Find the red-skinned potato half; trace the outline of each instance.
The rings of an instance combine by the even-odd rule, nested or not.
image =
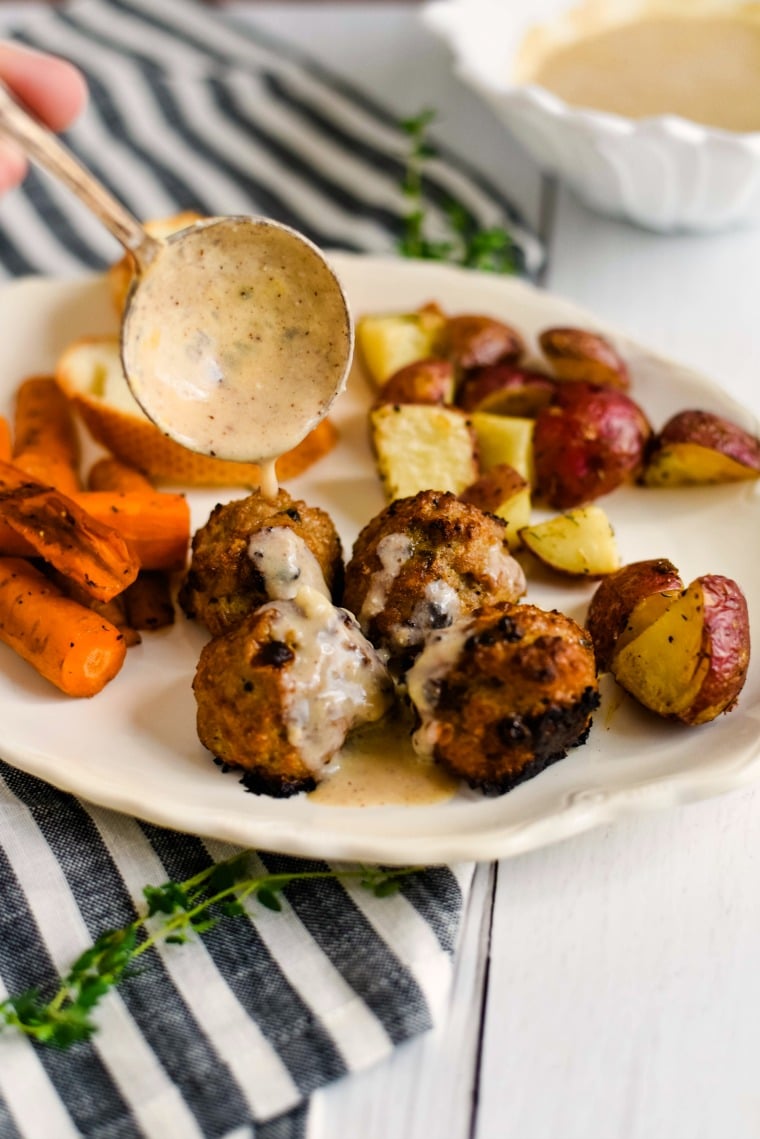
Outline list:
[[[533,417],[552,400],[555,389],[555,381],[542,373],[508,364],[498,364],[474,369],[466,375],[457,397],[457,403],[467,412],[478,411],[521,417]]]
[[[744,593],[736,582],[721,575],[703,575],[678,592],[662,593],[659,604],[653,605],[647,622],[638,611],[640,624],[637,630],[619,637],[611,653],[610,669],[618,684],[641,704],[660,716],[692,725],[706,724],[734,706],[745,683],[750,657],[749,617]]]
[[[452,403],[454,396],[454,367],[451,361],[434,357],[430,357],[412,363],[401,368],[382,384],[376,400],[376,405],[387,404],[430,404],[439,405]]]
[[[643,469],[645,449],[652,433],[652,428],[643,410],[625,393],[614,388],[576,381],[558,383],[552,403],[536,416],[534,436],[534,459],[537,496],[556,509],[566,510],[593,500],[637,479]]]
[[[615,649],[632,638],[637,630],[651,623],[667,605],[671,596],[683,590],[683,583],[676,567],[668,559],[656,558],[627,564],[603,580],[592,597],[586,619],[586,626],[592,640],[599,671],[609,671]]]
[[[631,383],[627,366],[617,351],[607,339],[596,333],[572,327],[558,327],[545,330],[538,338],[541,349],[555,376],[561,380],[577,380],[627,389]]]
[[[462,314],[448,318],[441,336],[441,351],[462,370],[491,365],[504,361],[517,362],[525,352],[525,343],[520,333],[500,320],[481,314]]]
[[[685,410],[673,416],[652,441],[642,479],[647,486],[669,487],[712,484],[757,479],[760,475],[760,440],[736,424],[716,414],[700,410]]]

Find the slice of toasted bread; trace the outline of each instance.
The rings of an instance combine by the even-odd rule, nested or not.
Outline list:
[[[260,468],[254,464],[231,462],[191,451],[166,436],[149,420],[135,400],[127,384],[121,362],[118,337],[114,335],[83,337],[74,342],[64,351],[56,366],[56,379],[73,404],[92,436],[115,456],[144,472],[155,482],[191,486],[235,486],[254,487],[260,485]],[[276,464],[279,480],[285,481],[300,474],[333,448],[337,440],[337,431],[331,421],[325,419],[295,448],[281,457]]]

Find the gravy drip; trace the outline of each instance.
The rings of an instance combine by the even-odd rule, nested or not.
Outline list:
[[[294,231],[264,219],[226,218],[202,222],[169,238],[139,282],[129,305],[123,332],[123,361],[134,395],[160,429],[192,450],[227,459],[263,464],[262,490],[269,497],[276,488],[273,460],[298,444],[321,420],[345,384],[352,347],[352,327],[340,285],[318,249]]]
[[[291,600],[269,601],[261,609],[273,611],[272,636],[292,649],[293,661],[281,672],[287,697],[285,706],[288,738],[311,770],[320,775],[325,764],[342,746],[349,731],[363,724],[377,720],[385,714],[393,700],[392,686],[386,670],[369,642],[365,639],[352,615],[345,610],[334,607],[321,590],[302,585]]]
[[[737,132],[760,131],[760,20],[748,18],[739,8],[724,15],[650,16],[590,34],[549,52],[525,78],[557,95],[569,104],[618,114],[635,119],[668,114],[676,115],[705,125]]]

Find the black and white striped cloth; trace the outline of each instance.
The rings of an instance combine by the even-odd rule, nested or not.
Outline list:
[[[282,914],[252,905],[251,917],[223,923],[198,942],[156,948],[101,1006],[97,1036],[67,1052],[45,1051],[10,1033],[0,1035],[0,1139],[128,1139],[142,1137],[297,1139],[304,1135],[309,1095],[332,1080],[380,1061],[399,1043],[441,1021],[445,1013],[460,917],[472,874],[470,865],[430,869],[406,881],[399,895],[386,899],[331,881],[288,889]],[[402,229],[406,203],[399,189],[408,142],[391,115],[311,62],[228,15],[181,0],[78,0],[25,21],[14,33],[20,42],[67,56],[86,72],[93,98],[88,111],[67,137],[72,147],[139,217],[158,217],[191,208],[204,213],[264,213],[295,226],[323,246],[373,252],[391,251]],[[79,801],[0,761],[0,999],[37,985],[45,991],[100,932],[129,923],[144,884],[184,879],[231,852],[220,844],[166,831]],[[32,172],[24,186],[0,201],[0,270],[8,279],[33,272],[65,277],[103,266],[120,253],[98,223],[48,177]],[[449,155],[432,162],[425,190],[433,215],[454,198],[483,225],[508,225],[518,243],[523,272],[537,270],[541,251],[505,198]],[[289,869],[297,860],[261,853],[259,863],[269,870]]]

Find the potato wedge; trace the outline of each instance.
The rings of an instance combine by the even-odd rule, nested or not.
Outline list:
[[[520,531],[529,524],[531,512],[530,488],[527,480],[508,464],[500,464],[481,476],[460,495],[460,500],[503,519],[506,523],[507,539],[511,550],[521,546]]]
[[[561,380],[580,381],[611,386],[625,391],[631,385],[627,366],[613,345],[604,337],[591,331],[568,327],[558,327],[545,330],[539,337],[540,346],[556,377]]]
[[[379,386],[402,368],[421,359],[438,354],[437,349],[439,338],[447,319],[437,304],[430,304],[412,312],[381,314],[366,314],[358,318],[356,325],[356,343],[358,352],[372,380]]]
[[[670,419],[655,438],[649,452],[642,479],[645,485],[655,487],[669,487],[714,484],[756,479],[760,476],[760,439],[728,420],[716,414],[697,410],[687,410],[677,414]]]
[[[505,361],[516,362],[521,358],[525,350],[524,340],[518,331],[502,321],[486,315],[476,314],[461,314],[448,318],[442,331],[442,352],[455,363],[460,370],[464,371]]]
[[[719,575],[706,575],[695,580],[673,599],[661,615],[613,655],[612,671],[616,681],[638,701],[658,715],[693,725],[709,722],[733,707],[745,682],[750,656],[749,620],[745,598],[737,582]]]
[[[497,364],[492,366],[475,369],[467,375],[458,394],[457,403],[467,412],[480,411],[495,414],[522,417],[533,417],[551,401],[555,387],[555,381],[542,373],[508,364]]]
[[[676,567],[668,559],[656,558],[627,564],[601,582],[591,599],[585,624],[592,639],[599,669],[605,672],[609,669],[614,652],[636,636],[662,613],[674,596],[682,591],[683,583]]]
[[[452,362],[441,358],[429,357],[414,362],[400,369],[381,385],[376,401],[377,406],[383,403],[449,404],[453,403],[455,374]]]
[[[518,532],[523,544],[541,563],[558,572],[573,576],[599,577],[614,573],[620,566],[620,557],[613,529],[605,512],[599,506],[592,505],[580,507],[537,524],[526,526]]]
[[[379,473],[389,500],[411,496],[422,490],[450,491],[458,495],[478,477],[474,438],[468,418],[460,410],[427,404],[385,404],[370,411],[370,430]]]
[[[533,443],[534,429],[534,420],[526,417],[502,416],[478,411],[470,417],[477,441],[480,468],[482,472],[487,472],[499,465],[506,464],[513,467],[532,486],[534,481]]]

